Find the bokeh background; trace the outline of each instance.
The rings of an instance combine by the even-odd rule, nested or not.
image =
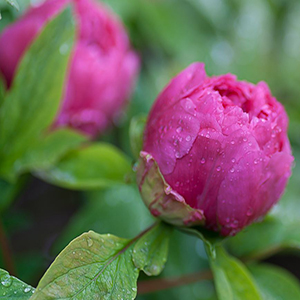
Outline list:
[[[100,138],[114,144],[125,151],[131,157],[128,132],[130,119],[135,115],[148,112],[155,98],[171,77],[194,61],[205,62],[208,75],[216,75],[230,72],[236,74],[239,80],[245,80],[255,83],[265,80],[269,85],[274,96],[284,104],[290,118],[289,135],[297,162],[300,144],[300,2],[296,0],[253,0],[249,1],[231,0],[102,0],[122,19],[128,30],[132,43],[140,55],[142,66],[136,90],[127,109],[119,123],[104,136]],[[103,191],[79,192],[60,189],[29,176],[25,187],[12,206],[3,217],[3,222],[8,232],[15,261],[16,272],[19,278],[35,286],[42,275],[59,251],[78,235],[90,229],[100,233],[112,233],[122,237],[132,237],[152,222],[152,218],[144,206],[134,185],[126,185]],[[202,243],[194,238],[176,232],[172,239],[170,257],[162,277],[183,275],[205,269],[208,265]],[[138,297],[138,299],[215,299],[213,284],[207,280],[202,282],[170,290]],[[0,0],[0,31],[22,13],[30,3],[35,6],[40,1],[19,0],[20,11],[18,12],[8,6],[4,0]],[[271,257],[268,261],[283,266],[300,278],[300,258],[296,253],[291,252]],[[289,187],[295,197],[300,195],[300,175],[296,162]]]

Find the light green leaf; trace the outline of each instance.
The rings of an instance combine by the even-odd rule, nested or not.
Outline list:
[[[34,288],[31,287],[31,286],[24,283],[18,279],[12,276],[10,276],[8,272],[4,270],[0,269],[0,299],[5,300],[27,300],[31,297],[34,292]]]
[[[285,270],[279,267],[266,264],[260,265],[254,265],[249,268],[261,292],[262,296],[264,300],[300,300],[300,288],[299,281],[291,274]]]
[[[144,271],[148,276],[159,275],[162,271],[167,260],[169,243],[170,236],[172,232],[172,227],[163,223],[160,223],[138,240],[134,247],[133,254],[133,259],[135,266],[139,269]]]
[[[210,264],[213,272],[217,293],[220,300],[262,300],[261,296],[257,287],[250,274],[246,268],[241,262],[234,258],[229,256],[221,246],[216,246],[215,251],[216,249],[215,257],[211,256],[209,250],[208,253],[210,260]]]
[[[82,235],[71,242],[61,253],[56,259],[47,271],[39,283],[37,288],[31,300],[37,300],[41,299],[45,300],[66,299],[82,300],[105,299],[135,299],[137,292],[137,280],[139,273],[139,268],[136,267],[133,261],[133,250],[140,239],[154,231],[153,235],[156,236],[159,225],[155,224],[143,232],[135,238],[131,240],[119,238],[109,234],[105,235],[101,235],[91,231]],[[149,256],[151,263],[153,262],[153,258]],[[153,247],[149,243],[149,250]],[[152,241],[157,242],[155,237]],[[150,265],[145,261],[145,265]],[[153,248],[157,247],[154,243]],[[138,246],[139,250],[142,247]]]
[[[72,189],[82,189],[86,190],[103,188],[117,184],[121,184],[124,183],[126,175],[132,172],[130,161],[122,152],[112,145],[104,143],[93,143],[90,146],[75,150],[69,153],[55,165],[45,172],[39,173],[37,174],[44,180],[56,185]]]
[[[1,160],[0,172],[7,175],[8,171],[13,165],[15,161],[19,158],[39,139],[42,132],[51,125],[59,107],[62,96],[69,56],[74,40],[74,26],[70,9],[66,9],[47,25],[23,57],[19,67],[11,89],[7,92],[0,113],[0,162]]]
[[[144,116],[137,116],[132,118],[130,124],[129,132],[130,138],[130,143],[132,152],[135,158],[139,158],[140,151],[142,150],[143,142],[143,136],[146,120],[146,116],[142,115]]]
[[[15,0],[5,0],[6,2],[18,10],[19,10],[19,5],[17,1]]]
[[[74,131],[67,129],[58,129],[37,142],[19,159],[14,163],[14,168],[16,173],[20,173],[25,171],[46,169],[57,163],[59,159],[69,151],[74,149],[79,146],[82,142],[86,141],[86,137]]]

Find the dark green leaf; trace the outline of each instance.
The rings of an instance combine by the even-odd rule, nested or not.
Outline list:
[[[143,142],[143,136],[146,120],[146,116],[135,116],[137,117],[133,117],[130,123],[129,133],[130,135],[130,139],[131,149],[133,154],[135,158],[139,158],[140,151],[142,150]]]
[[[162,223],[158,223],[152,230],[148,232],[138,240],[134,247],[133,254],[133,259],[135,266],[139,269],[144,271],[148,276],[159,275],[162,271],[167,260],[169,241],[172,230],[172,227]]]
[[[215,285],[216,285],[217,293],[220,300],[258,300],[262,299],[258,289],[250,274],[246,268],[241,262],[234,258],[229,256],[224,250],[221,246],[215,246],[215,256],[213,256],[209,253],[211,267],[213,272]]]
[[[142,248],[140,244],[136,250],[140,250],[145,249],[145,254],[150,260],[150,264],[155,262],[150,254],[157,246],[157,234],[160,230],[160,224],[155,224],[132,240],[122,239],[112,235],[101,235],[91,231],[82,235],[71,242],[61,253],[52,264],[39,283],[37,289],[31,300],[70,299],[78,300],[107,299],[135,299],[137,292],[137,280],[139,273],[139,268],[136,267],[133,261],[133,252],[140,239],[143,241],[154,242],[153,248],[149,242],[148,248]],[[149,265],[149,262],[143,261],[143,267]],[[165,251],[161,251],[163,257]],[[149,238],[143,239],[145,235]],[[150,238],[153,234],[154,238]],[[157,254],[157,250],[153,252]]]
[[[46,172],[39,173],[39,176],[45,180],[56,185],[72,189],[85,189],[85,190],[102,188],[118,184],[124,183],[127,174],[132,173],[130,161],[122,152],[112,145],[104,143],[95,143],[90,146],[75,150],[66,155],[64,158]]]
[[[5,0],[6,2],[18,10],[19,10],[19,5],[17,1],[15,0]]]
[[[300,288],[299,281],[291,274],[285,270],[279,267],[266,264],[256,265],[250,267],[250,270],[260,290],[264,300],[300,300]]]
[[[0,269],[0,299],[7,300],[27,300],[31,297],[34,292],[34,288],[24,283],[18,279],[12,276],[10,276],[8,272],[4,270]]]
[[[15,171],[17,173],[33,170],[37,170],[46,169],[57,163],[60,158],[65,155],[67,151],[74,149],[80,144],[86,140],[86,137],[74,131],[67,129],[58,129],[37,142],[37,143],[28,149],[21,158],[16,161],[14,165]]]
[[[12,86],[10,90],[6,94],[0,113],[0,156],[1,162],[0,173],[10,175],[10,171],[15,161],[19,158],[39,139],[41,134],[53,121],[59,107],[63,91],[65,77],[69,59],[69,55],[73,44],[74,36],[74,26],[70,9],[66,9],[53,20],[49,23],[31,46],[22,59]]]

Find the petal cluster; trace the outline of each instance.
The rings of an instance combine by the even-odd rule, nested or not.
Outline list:
[[[128,37],[122,24],[108,9],[92,0],[49,0],[40,6],[32,8],[25,13],[17,22],[6,28],[0,37],[0,70],[6,80],[8,87],[12,84],[13,78],[17,67],[23,54],[46,24],[68,4],[72,4],[77,27],[77,36],[71,59],[64,98],[62,99],[60,112],[55,122],[54,126],[69,126],[82,131],[94,137],[103,131],[121,111],[132,90],[139,66],[139,60],[135,52],[131,50]],[[63,45],[60,50],[64,52]]]
[[[157,99],[151,111],[145,131],[143,153],[148,153],[155,159],[166,182],[191,208],[202,211],[205,218],[205,226],[209,229],[220,231],[222,235],[233,235],[249,224],[265,215],[278,200],[283,192],[290,174],[293,159],[287,134],[288,118],[282,105],[272,96],[268,87],[263,81],[256,85],[246,82],[237,81],[236,77],[230,74],[213,77],[207,77],[202,63],[194,63],[173,79]],[[143,175],[147,177],[145,169]],[[142,195],[145,200],[147,195]]]

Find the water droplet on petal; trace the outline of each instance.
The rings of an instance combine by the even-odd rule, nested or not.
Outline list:
[[[186,140],[188,143],[191,139],[191,136],[188,135],[186,138]]]
[[[246,214],[247,214],[248,218],[249,217],[253,214],[253,208],[249,208]]]
[[[206,162],[205,158],[202,158],[200,162],[202,163],[200,164],[204,164]]]
[[[235,171],[234,168],[231,168],[230,171],[232,173],[236,172]]]
[[[181,133],[183,129],[180,125],[176,130],[177,133]]]
[[[31,291],[31,288],[30,287],[26,287],[24,290],[25,293],[27,293]]]
[[[221,167],[219,166],[216,168],[217,172],[221,171]]]

